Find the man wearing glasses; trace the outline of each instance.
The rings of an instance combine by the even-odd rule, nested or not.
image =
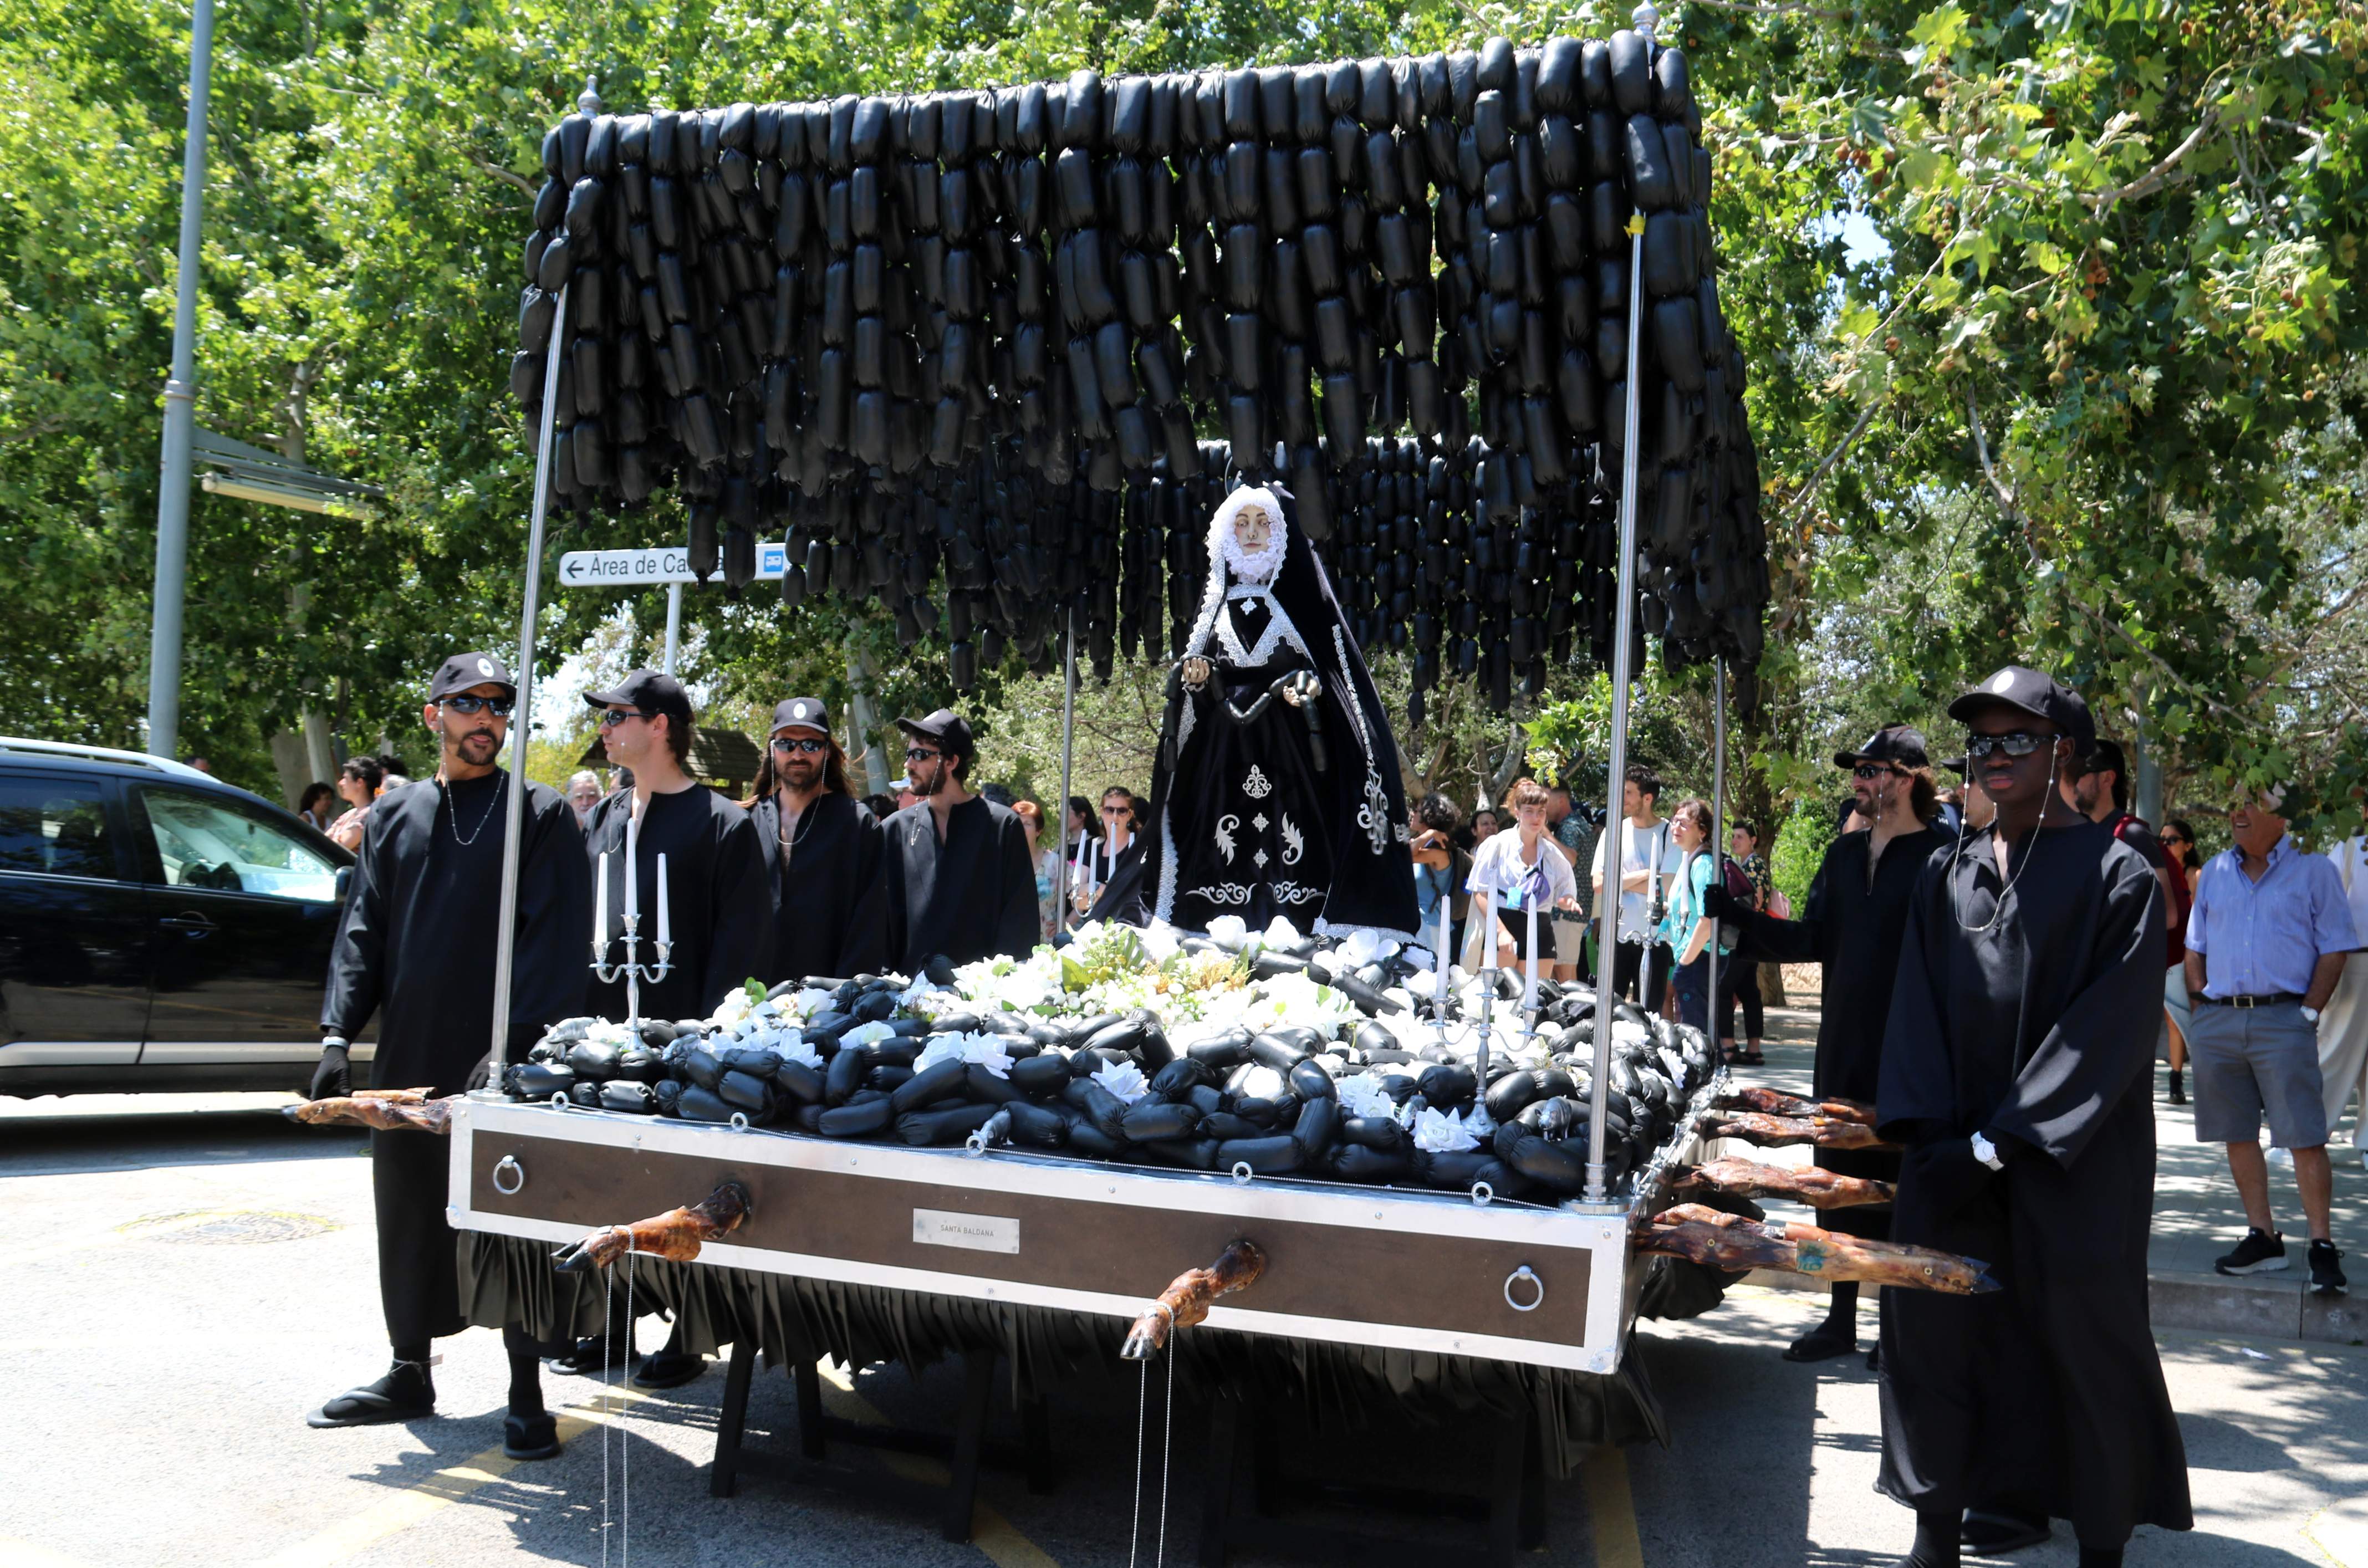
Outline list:
[[[422,721],[438,739],[441,765],[432,785],[393,792],[377,801],[363,838],[331,961],[323,1011],[324,1050],[308,1091],[313,1099],[348,1094],[347,1042],[378,1014],[374,1082],[379,1088],[423,1088],[438,1096],[483,1085],[488,1066],[508,778],[495,765],[516,701],[511,673],[490,653],[466,653],[446,660],[432,680]],[[450,1142],[418,1131],[372,1131],[371,1150],[381,1302],[394,1358],[387,1376],[332,1399],[308,1419],[315,1427],[403,1422],[434,1414],[431,1340],[462,1331],[455,1235],[445,1221]],[[590,896],[580,831],[567,801],[544,785],[529,784],[521,844],[507,1054],[518,1061],[550,1024],[575,1011]],[[559,1452],[552,1420],[543,1410],[536,1378],[536,1346],[508,1330],[513,1392],[504,1447],[514,1459],[541,1459]]]
[[[1968,833],[1926,862],[1912,895],[1884,1040],[1876,1122],[1883,1138],[1906,1144],[1891,1237],[1986,1260],[2001,1290],[1965,1298],[1922,1291],[1886,1292],[1882,1327],[1884,1458],[1878,1487],[1918,1513],[1914,1563],[1941,1568],[1957,1563],[1962,1541],[1993,1552],[2045,1539],[2050,1517],[2070,1520],[2086,1565],[2117,1564],[2135,1525],[2192,1528],[2185,1457],[2149,1326],[2146,1264],[2156,1157],[2149,1074],[2159,1006],[2164,915],[2161,887],[2142,856],[2064,801],[2057,785],[2095,741],[2086,702],[2046,674],[2009,665],[1953,702],[1948,712],[1968,727],[1968,765],[1998,811],[1988,830]]]
[[[1782,962],[1818,962],[1821,967],[1821,1002],[1813,1084],[1816,1093],[1873,1103],[1877,1096],[1884,1035],[1907,910],[1925,863],[1949,841],[1931,823],[1937,801],[1923,734],[1913,727],[1895,724],[1877,731],[1860,749],[1836,753],[1835,765],[1851,774],[1855,810],[1872,824],[1868,831],[1841,835],[1831,843],[1798,917],[1787,921],[1748,907],[1714,878],[1703,899],[1704,914],[1739,926],[1754,952]],[[1847,1280],[1832,1285],[1828,1316],[1783,1352],[1790,1361],[1816,1361],[1850,1353],[1857,1346],[1858,1285]],[[1885,1181],[1897,1179],[1898,1155],[1882,1151],[1819,1150],[1816,1163],[1840,1174]],[[1828,1210],[1822,1222],[1837,1231],[1877,1240],[1886,1237],[1892,1217],[1886,1206]]]
[[[856,799],[848,781],[845,755],[832,734],[827,709],[819,698],[800,696],[776,705],[771,739],[749,805],[757,837],[765,848],[773,897],[775,941],[771,967],[758,976],[769,985],[792,978],[840,978],[880,971],[887,964],[883,835],[881,825]]]
[[[968,791],[965,780],[976,749],[965,720],[942,708],[921,719],[896,721],[907,739],[905,760],[917,801],[892,816],[886,825],[889,960],[904,973],[917,977],[932,958],[941,956],[958,965],[997,954],[1023,958],[1038,945],[1040,929],[1035,883],[1025,825],[1015,812]]]
[[[764,846],[747,811],[695,780],[687,770],[695,725],[689,699],[676,677],[647,669],[632,671],[615,690],[586,693],[586,700],[596,709],[609,761],[632,770],[633,785],[599,801],[586,827],[586,850],[596,869],[607,855],[609,960],[622,962],[628,816],[635,819],[633,867],[640,917],[636,958],[655,965],[659,917],[658,857],[666,857],[670,949],[666,977],[639,986],[642,1017],[666,1020],[704,1017],[728,993],[764,972],[774,953],[773,911]],[[613,1021],[626,1018],[629,1000],[624,976],[605,983],[587,972],[586,1012]]]

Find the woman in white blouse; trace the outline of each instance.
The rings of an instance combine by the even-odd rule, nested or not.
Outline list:
[[[1524,778],[1513,783],[1503,802],[1517,829],[1498,832],[1479,844],[1474,853],[1466,890],[1483,899],[1473,907],[1465,948],[1467,968],[1478,968],[1486,932],[1494,935],[1496,966],[1508,970],[1526,958],[1530,909],[1534,906],[1540,916],[1535,925],[1541,971],[1550,968],[1555,957],[1551,910],[1577,912],[1576,883],[1570,862],[1554,846],[1544,829],[1549,792],[1533,779]]]

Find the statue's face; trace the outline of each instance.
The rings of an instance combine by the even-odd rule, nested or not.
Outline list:
[[[1262,507],[1253,506],[1246,507],[1237,515],[1235,528],[1237,542],[1245,551],[1253,554],[1262,551],[1269,546],[1272,536],[1272,520]]]

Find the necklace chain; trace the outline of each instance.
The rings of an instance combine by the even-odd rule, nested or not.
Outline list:
[[[821,803],[821,799],[818,795],[800,814],[798,825],[793,833],[783,832],[780,824],[787,814],[777,796],[777,842],[782,852],[782,866],[786,872],[793,859],[795,849],[810,831]]]
[[[506,776],[496,772],[496,786],[476,826],[466,838],[461,835],[457,800],[449,782],[445,783],[443,791],[447,803],[450,806],[454,836],[457,843],[463,846],[472,846],[483,831],[502,796]]]

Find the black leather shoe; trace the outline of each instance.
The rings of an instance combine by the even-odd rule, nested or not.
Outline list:
[[[1822,1323],[1818,1327],[1795,1341],[1782,1352],[1782,1358],[1795,1362],[1816,1362],[1850,1354],[1857,1349],[1855,1336]]]
[[[371,1383],[354,1388],[332,1399],[307,1417],[308,1426],[326,1428],[401,1423],[435,1415],[433,1384],[424,1365],[398,1360],[385,1376]]]
[[[1968,1509],[1961,1528],[1960,1540],[1964,1549],[1982,1556],[1997,1555],[2019,1551],[2049,1540],[2051,1531],[2046,1518],[1997,1510]]]
[[[564,1376],[581,1376],[599,1378],[603,1376],[603,1341],[598,1335],[578,1339],[571,1351],[565,1355],[545,1358],[544,1365],[555,1374]],[[641,1352],[632,1351],[627,1364],[638,1363],[642,1358]],[[613,1352],[608,1358],[611,1369],[616,1366]]]
[[[666,1349],[643,1358],[639,1369],[632,1379],[635,1386],[652,1390],[669,1389],[684,1385],[702,1376],[708,1368],[705,1357],[672,1349]]]
[[[547,1412],[539,1415],[524,1417],[513,1415],[506,1416],[503,1452],[511,1460],[524,1461],[542,1460],[557,1457],[563,1451],[563,1445],[557,1437],[555,1417]]]

